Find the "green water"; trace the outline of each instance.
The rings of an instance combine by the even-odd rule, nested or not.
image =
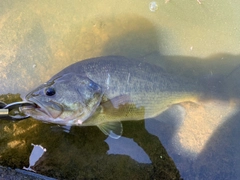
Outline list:
[[[225,1],[203,0],[201,5],[195,0],[171,0],[167,3],[157,0],[158,8],[155,12],[149,11],[149,1],[98,1],[94,0],[90,1],[79,0],[69,1],[19,1],[13,0],[0,2],[0,94],[18,93],[23,97],[32,89],[47,80],[61,69],[79,60],[92,57],[107,55],[122,55],[128,57],[136,58],[160,65],[172,73],[195,78],[204,77],[226,76],[240,63],[239,59],[240,23],[239,7],[240,3],[236,0]],[[73,127],[68,134],[55,125],[46,124],[32,119],[17,122],[11,122],[7,120],[2,120],[0,126],[1,142],[0,153],[0,165],[21,168],[28,165],[28,159],[32,149],[31,143],[42,145],[48,150],[36,165],[35,170],[39,173],[62,179],[89,178],[109,179],[123,176],[129,179],[159,179],[165,177],[178,179],[179,175],[173,162],[166,153],[171,155],[181,174],[185,177],[199,176],[203,178],[208,171],[204,162],[192,166],[193,171],[189,172],[188,154],[184,157],[176,158],[172,155],[174,150],[169,144],[172,136],[165,132],[157,137],[146,131],[143,121],[137,122],[124,122],[124,136],[134,140],[135,144],[131,141],[126,141],[130,146],[124,145],[125,140],[112,142],[105,141],[106,137],[95,127]],[[225,173],[231,178],[238,176],[238,164],[235,160],[234,172],[229,173],[226,167],[220,168],[220,172],[226,169]],[[3,101],[15,101],[20,99],[12,95],[1,97]],[[238,146],[233,141],[229,155],[237,152]],[[111,154],[111,145],[123,150],[117,154]],[[161,124],[168,128],[176,130],[175,126]],[[164,140],[167,153],[162,146],[160,140]],[[128,154],[137,154],[138,158],[134,159]],[[232,158],[225,166],[230,167]],[[237,109],[233,107],[232,117]],[[217,113],[213,115],[217,120],[219,115]],[[211,104],[211,108],[219,109]],[[212,142],[208,139],[203,143]],[[236,93],[233,98],[239,98]],[[196,141],[201,141],[201,135]],[[205,155],[203,150],[200,155]]]
[[[239,48],[238,48],[240,36],[238,32],[240,18],[238,14],[238,1],[223,1],[206,0],[200,5],[194,0],[190,0],[176,1],[172,0],[167,3],[163,1],[157,2],[158,6],[158,10],[154,12],[149,11],[149,5],[150,1],[143,1],[140,3],[137,1],[123,1],[119,2],[111,1],[73,1],[69,2],[65,1],[15,1],[1,2],[0,11],[0,50],[1,64],[0,68],[1,90],[2,93],[19,93],[23,94],[40,83],[47,80],[54,74],[64,67],[79,60],[91,57],[105,55],[123,55],[136,58],[141,57],[153,52],[158,52],[162,55],[167,56],[177,55],[207,59],[220,53],[227,53],[233,55],[239,54]]]

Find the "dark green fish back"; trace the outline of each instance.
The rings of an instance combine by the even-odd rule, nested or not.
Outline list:
[[[100,57],[84,60],[71,65],[64,69],[53,77],[52,79],[58,76],[71,72],[77,73],[86,76],[95,82],[108,89],[114,94],[114,91],[128,92],[132,91],[137,92],[151,92],[162,91],[160,92],[168,91],[166,92],[173,91],[199,91],[198,83],[188,79],[184,78],[175,76],[164,71],[161,67],[144,62],[136,60],[130,59],[120,56],[108,56],[106,57]]]

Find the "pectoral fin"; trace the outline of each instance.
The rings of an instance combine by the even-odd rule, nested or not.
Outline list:
[[[104,123],[97,125],[102,132],[106,135],[108,135],[112,138],[117,139],[121,137],[123,129],[122,124],[121,122],[108,122]]]

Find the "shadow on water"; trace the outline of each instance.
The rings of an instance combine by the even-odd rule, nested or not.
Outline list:
[[[124,15],[118,16],[113,19],[105,19],[101,18],[97,19],[93,19],[88,22],[84,26],[88,28],[87,30],[82,30],[82,25],[77,26],[72,28],[70,33],[63,39],[64,44],[66,44],[66,48],[71,52],[69,55],[71,59],[79,59],[79,57],[83,57],[83,51],[86,58],[92,58],[93,55],[91,51],[93,51],[90,47],[93,43],[101,47],[97,50],[97,56],[119,55],[129,57],[136,57],[143,56],[149,52],[158,51],[161,46],[158,42],[158,36],[153,24],[147,19],[143,17],[137,15],[129,14]],[[83,31],[83,34],[78,32]],[[160,43],[164,45],[164,42]]]
[[[240,148],[239,139],[239,128],[240,124],[239,120],[240,116],[240,112],[237,112],[218,128],[212,136],[208,141],[201,153],[199,154],[190,168],[191,173],[187,174],[186,172],[181,173],[189,179],[196,177],[200,177],[202,179],[239,179],[240,172],[239,171],[240,164],[239,153]]]
[[[56,125],[46,124],[29,118],[18,122],[10,122],[7,120],[2,120],[0,125],[1,131],[1,157],[0,161],[2,165],[9,166],[15,168],[21,168],[28,165],[28,159],[32,148],[31,143],[40,144],[48,150],[33,168],[39,173],[62,179],[94,178],[105,179],[122,179],[123,176],[128,179],[137,179],[141,178],[150,179],[180,179],[179,172],[156,136],[149,134],[144,127],[144,121],[134,122],[126,122],[123,124],[124,128],[124,133],[128,138],[121,138],[119,141],[123,142],[122,149],[125,149],[124,155],[113,153],[111,146],[116,145],[118,141],[108,141],[106,136],[95,127],[72,127],[69,133],[64,132],[61,128]],[[90,28],[87,37],[91,36],[93,31],[102,31],[109,36],[109,43],[106,43],[102,52],[103,55],[118,54],[133,57],[137,55],[142,55],[149,51],[158,50],[156,33],[151,23],[142,17],[133,17],[126,17],[126,20],[118,19],[114,22],[108,21],[100,22],[95,26],[98,30]],[[36,62],[37,66],[46,66],[46,63],[39,64],[39,57],[46,59],[51,56],[51,52],[46,47],[46,41],[41,39],[39,44],[39,37],[44,37],[44,31],[39,24],[35,24],[25,38],[16,54],[16,63],[9,68],[18,69],[29,61]],[[78,49],[84,48],[81,43],[84,39],[79,40],[79,28],[75,27],[72,31],[73,33],[64,39],[65,43],[69,45],[72,53],[71,58],[78,59],[79,53]],[[127,152],[124,145],[128,145],[129,148],[136,147],[136,151],[132,152]],[[11,98],[15,98],[11,95],[3,96],[1,100],[6,102]],[[136,155],[134,160],[132,155],[138,153],[140,156],[144,154],[146,158],[141,160]],[[45,71],[38,74],[36,73],[35,78],[44,75]],[[114,32],[121,27],[123,31]],[[19,97],[15,99],[11,99],[11,101],[18,101]],[[145,45],[141,45],[140,42],[145,42]],[[112,29],[109,33],[107,28]],[[23,68],[26,72],[29,69]],[[139,153],[139,150],[144,153]],[[15,76],[16,79],[20,78]]]
[[[108,152],[111,147],[107,144],[105,135],[95,127],[72,127],[69,133],[64,132],[61,127],[51,124],[46,124],[29,118],[25,120],[15,122],[11,122],[8,120],[2,120],[0,128],[1,135],[1,139],[0,143],[1,147],[1,164],[15,168],[21,168],[28,165],[28,159],[32,148],[31,143],[40,144],[48,150],[33,168],[39,173],[53,177],[63,179],[95,178],[104,179],[122,179],[122,175],[128,178],[163,179],[179,179],[179,174],[173,162],[169,157],[159,141],[158,138],[150,134],[145,130],[143,121],[140,121],[133,124],[129,122],[124,123],[124,136],[133,139],[147,154],[151,161],[139,163],[138,161],[131,158],[127,150],[125,150],[126,155],[109,154]],[[15,101],[19,100],[19,96],[11,96]],[[0,100],[5,100],[3,95]],[[132,146],[132,142],[129,145],[130,149]],[[116,139],[113,143],[117,143]],[[139,153],[137,151],[132,153]]]
[[[191,57],[165,57],[157,53],[150,55],[148,61],[155,63],[160,59],[164,68],[169,72],[180,75],[189,76],[198,81],[203,80],[210,94],[209,99],[198,102],[200,104],[186,103],[182,103],[184,110],[179,106],[173,106],[156,118],[158,120],[145,121],[148,132],[158,136],[170,156],[174,161],[181,175],[184,179],[239,179],[239,152],[240,146],[238,138],[239,136],[239,123],[240,113],[239,108],[240,92],[239,75],[240,77],[239,55],[221,54],[206,58],[203,63],[202,59]]]
[[[31,143],[40,144],[48,150],[33,168],[39,173],[58,178],[65,179],[89,178],[110,179],[122,179],[123,175],[127,179],[180,179],[179,174],[174,165],[172,158],[180,171],[182,176],[187,178],[197,177],[200,179],[205,179],[210,176],[211,171],[211,177],[221,179],[223,177],[233,178],[238,177],[239,162],[236,155],[239,148],[236,139],[238,134],[237,129],[239,113],[225,120],[225,123],[218,127],[211,135],[203,149],[192,157],[190,153],[181,153],[181,147],[173,143],[177,132],[184,123],[184,116],[190,113],[189,108],[185,110],[179,106],[175,106],[159,116],[158,121],[150,120],[135,122],[123,122],[124,130],[123,135],[128,141],[123,139],[112,141],[106,140],[106,136],[95,127],[72,127],[69,133],[63,131],[55,125],[47,124],[34,120],[30,118],[19,122],[10,122],[6,120],[2,120],[0,126],[1,140],[0,152],[1,156],[0,161],[2,165],[21,168],[28,165],[28,158],[32,148]],[[226,54],[211,57],[207,57],[204,61],[194,57],[186,57],[178,56],[166,57],[161,54],[161,47],[165,42],[157,42],[158,37],[153,25],[147,20],[141,17],[126,17],[124,21],[119,18],[112,22],[108,19],[101,22],[97,22],[96,26],[92,26],[86,33],[86,37],[91,37],[91,33],[95,32],[95,36],[102,34],[107,35],[101,37],[107,39],[103,49],[99,50],[100,55],[121,55],[138,58],[160,65],[169,72],[183,76],[190,76],[197,79],[202,79],[203,75],[206,81],[223,87],[226,82],[224,76],[231,72],[234,67],[238,62],[239,56],[234,56]],[[40,45],[35,50],[36,52],[30,57],[48,59],[52,52],[42,47],[46,45],[42,40],[42,44],[38,44],[38,37],[30,34],[21,45],[24,47],[17,52],[18,60],[22,62],[24,58],[24,54],[28,55],[28,47],[32,48],[36,44]],[[67,58],[76,59],[82,57],[80,49],[86,50],[81,46],[85,39],[79,35],[79,27],[73,27],[72,33],[63,39],[63,43],[67,45],[70,56]],[[138,163],[139,157],[132,158],[134,154],[139,153],[139,156],[143,156],[138,148],[135,152],[129,152],[126,147],[135,147],[136,143],[147,158]],[[153,51],[160,51],[157,55],[143,56],[143,55]],[[41,25],[35,24],[38,29],[36,33],[44,34],[44,30],[41,30]],[[119,154],[114,154],[112,148],[117,145]],[[235,98],[236,92],[235,95],[227,94],[225,99]],[[6,101],[7,96],[3,96],[1,100]],[[213,91],[213,99],[220,96],[215,96]],[[89,49],[86,56],[91,54]],[[162,147],[161,141],[167,150]],[[38,75],[44,75],[45,71]],[[170,153],[171,159],[166,153]],[[33,40],[29,41],[30,35]],[[211,167],[207,164],[213,163]],[[229,90],[225,89],[221,93]],[[114,31],[118,29],[122,29],[119,31]]]

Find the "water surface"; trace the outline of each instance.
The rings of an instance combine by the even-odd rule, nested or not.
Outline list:
[[[124,137],[117,141],[110,140],[95,127],[73,127],[68,134],[58,126],[43,123],[32,119],[17,122],[1,121],[0,128],[1,137],[0,160],[1,165],[21,168],[28,165],[28,161],[32,148],[31,143],[43,145],[47,151],[35,167],[36,172],[58,178],[93,178],[110,179],[124,174],[131,179],[135,177],[148,178],[166,177],[179,178],[175,165],[184,179],[237,179],[239,175],[239,149],[238,136],[239,102],[238,71],[226,78],[239,63],[239,46],[240,38],[239,31],[240,25],[239,2],[235,0],[226,1],[202,0],[201,6],[196,0],[184,0],[156,1],[158,8],[155,12],[149,10],[149,1],[123,1],[119,2],[111,1],[50,1],[18,1],[0,2],[0,94],[19,93],[22,97],[33,88],[45,81],[64,67],[85,58],[107,55],[120,55],[144,60],[162,67],[171,73],[203,80],[217,88],[212,90],[214,97],[220,87],[226,92],[217,98],[211,98],[207,101],[201,101],[196,104],[190,103],[184,103],[179,106],[174,106],[154,120],[124,123]],[[19,100],[18,96],[1,96],[3,101],[14,100]],[[166,150],[162,147],[161,142]]]

